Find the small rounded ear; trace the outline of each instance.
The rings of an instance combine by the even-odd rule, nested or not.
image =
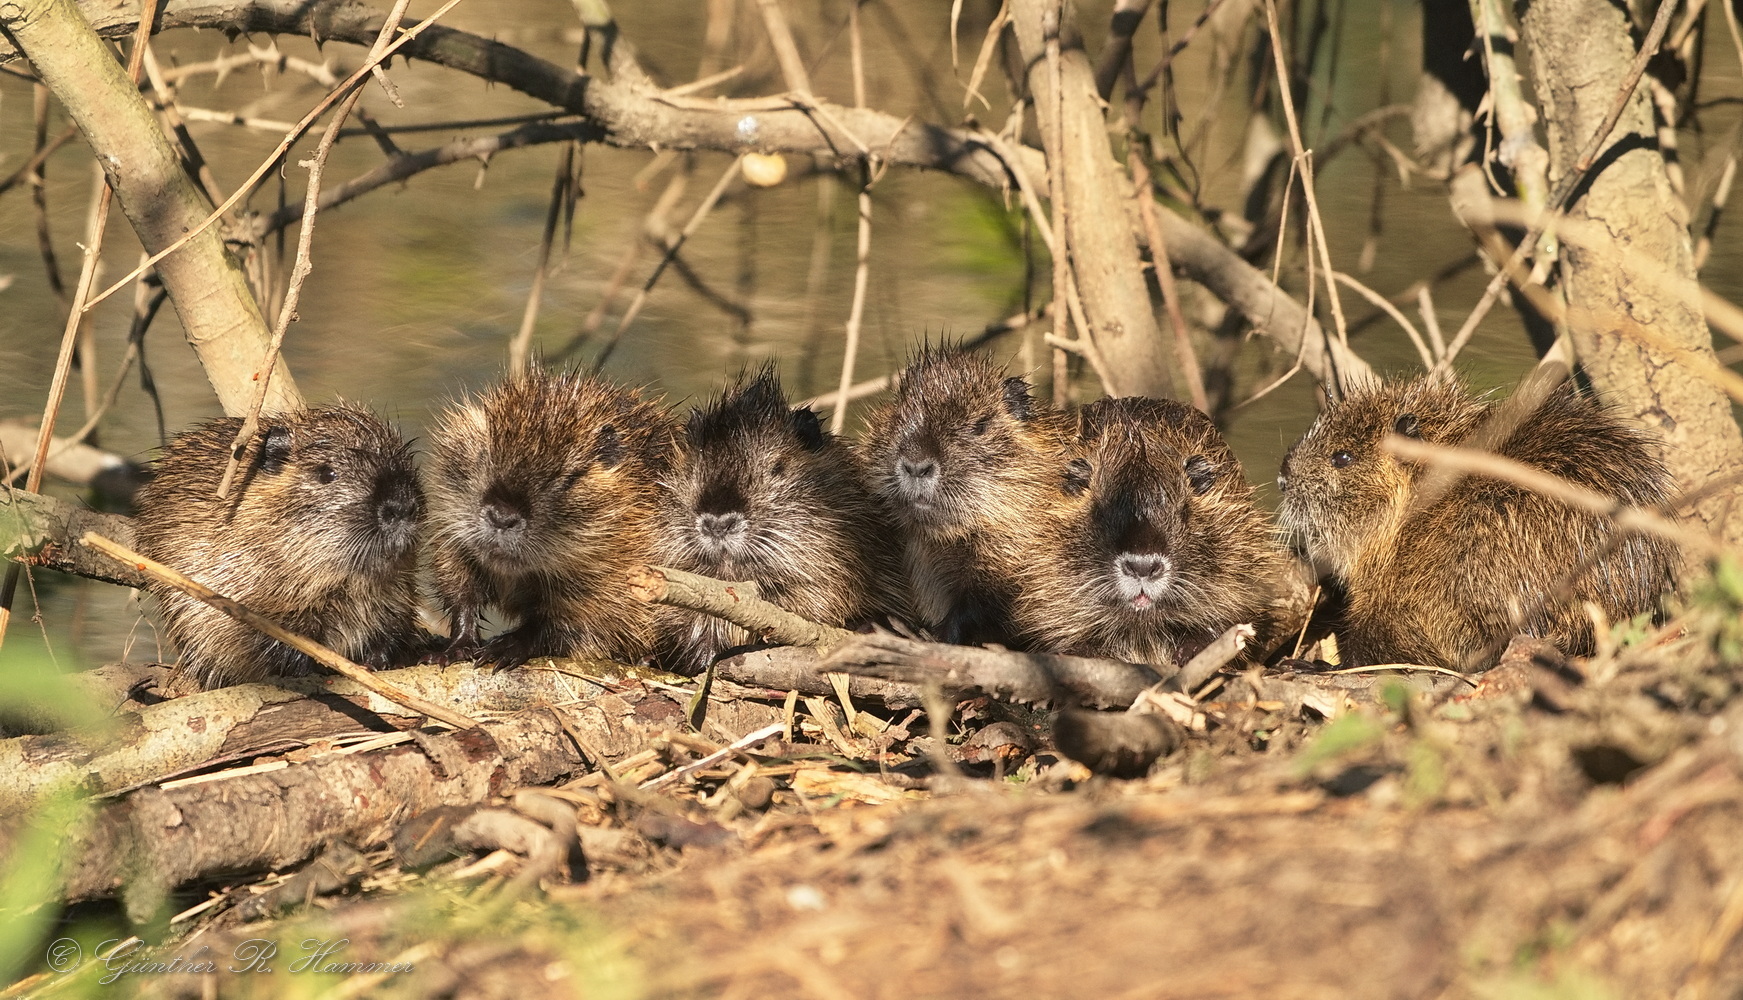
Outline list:
[[[1004,408],[1016,420],[1025,421],[1031,418],[1034,412],[1033,402],[1030,396],[1030,388],[1025,379],[1018,377],[1008,377],[1003,381],[1002,393]]]
[[[1088,487],[1093,471],[1091,464],[1083,458],[1075,458],[1068,463],[1062,476],[1064,491],[1069,495],[1074,496],[1081,495]]]
[[[290,460],[292,451],[292,436],[290,428],[282,425],[275,425],[266,430],[263,436],[260,457],[260,468],[266,473],[275,474],[283,469]]]
[[[1185,460],[1183,467],[1191,488],[1195,494],[1201,495],[1208,491],[1221,476],[1221,470],[1203,455],[1194,455]]]
[[[600,428],[597,438],[597,456],[602,468],[614,468],[622,462],[625,456],[625,447],[615,426],[611,424],[605,424]]]
[[[1398,434],[1406,437],[1415,438],[1421,438],[1421,428],[1417,417],[1410,413],[1406,413],[1397,418],[1394,425],[1394,431]]]
[[[791,424],[793,431],[804,447],[811,452],[819,450],[825,445],[825,437],[817,414],[808,407],[798,407],[791,410]]]

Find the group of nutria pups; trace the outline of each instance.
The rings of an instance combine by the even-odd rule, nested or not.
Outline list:
[[[653,662],[689,674],[755,637],[710,616],[638,602],[624,587],[629,570],[652,563],[757,585],[761,597],[819,623],[850,627],[899,621],[951,643],[997,642],[1026,648],[1151,663],[1182,661],[1239,622],[1255,626],[1254,661],[1288,654],[1312,609],[1310,565],[1342,600],[1332,625],[1346,664],[1419,663],[1465,670],[1484,668],[1511,634],[1533,633],[1576,655],[1592,652],[1595,616],[1614,622],[1651,610],[1675,582],[1676,546],[1491,477],[1469,476],[1428,486],[1428,468],[1398,459],[1381,445],[1389,433],[1445,445],[1472,440],[1496,407],[1453,381],[1424,378],[1358,387],[1327,407],[1283,461],[1281,532],[1258,506],[1238,460],[1207,416],[1173,400],[1110,397],[1065,413],[1035,398],[1027,381],[974,352],[926,347],[911,360],[857,442],[832,436],[809,408],[789,405],[772,365],[742,375],[683,423],[644,394],[599,378],[537,369],[452,405],[435,424],[421,474],[398,434],[370,411],[343,403],[265,419],[226,498],[215,495],[240,420],[218,419],[175,438],[137,498],[140,551],[356,661],[374,666],[475,659],[508,667],[545,654]],[[1672,483],[1651,439],[1565,384],[1490,447],[1494,452],[1637,507],[1664,507]],[[181,648],[183,671],[206,687],[307,673],[313,661],[173,590],[156,587],[169,637]],[[418,624],[420,542],[428,551],[435,601],[450,623],[447,640],[432,640]],[[487,615],[506,627],[481,640]]]

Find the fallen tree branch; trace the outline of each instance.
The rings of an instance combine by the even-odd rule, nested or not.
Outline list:
[[[1172,666],[1160,672],[1150,667],[1117,661],[1044,653],[1030,653],[922,642],[884,633],[855,636],[831,652],[818,666],[819,671],[864,675],[919,684],[932,682],[955,694],[979,692],[999,700],[1031,704],[1057,704],[1075,702],[1091,708],[1127,708],[1144,691],[1176,672]]]
[[[115,716],[101,732],[67,732],[0,740],[0,815],[19,815],[50,789],[72,783],[91,793],[108,793],[173,776],[217,760],[245,758],[269,746],[317,739],[338,733],[405,728],[423,717],[344,678],[312,676],[283,679],[276,684],[246,684],[169,699]],[[597,696],[599,686],[548,670],[485,671],[427,666],[382,672],[377,678],[419,699],[465,706],[469,713],[504,713]],[[134,669],[106,668],[67,679],[77,691],[107,711],[128,696],[120,687],[157,674]],[[391,725],[383,717],[401,720]]]
[[[50,496],[0,486],[0,561],[16,560],[21,563],[137,588],[146,586],[147,577],[135,569],[76,545],[75,540],[88,532],[95,532],[131,545],[133,537],[132,518],[93,511]]]
[[[791,645],[746,652],[722,659],[715,664],[716,679],[752,688],[759,688],[777,699],[788,692],[817,697],[833,697],[837,692],[830,675],[819,668],[824,658],[816,649]],[[884,708],[905,710],[923,707],[924,699],[920,688],[913,684],[853,674],[848,680],[849,696],[858,704],[881,704]],[[753,690],[744,696],[758,696]]]
[[[1177,706],[1190,713],[1194,704],[1189,694],[1241,654],[1256,632],[1250,624],[1233,625],[1190,660],[1179,672],[1140,694],[1125,713],[1066,709],[1054,720],[1054,742],[1061,752],[1099,774],[1125,778],[1143,777],[1156,761],[1182,748],[1187,734],[1178,718],[1173,717]]]
[[[754,583],[718,581],[712,578],[674,569],[648,566],[631,572],[628,581],[629,592],[639,600],[672,606],[715,616],[739,626],[764,640],[783,645],[805,646],[826,649],[840,644],[854,635],[846,630],[812,622],[761,599]]]
[[[284,629],[276,623],[172,569],[94,532],[87,532],[80,537],[80,544],[100,552],[118,562],[131,565],[154,580],[177,589],[266,635],[307,655],[323,666],[387,699],[457,728],[469,728],[477,724],[465,715],[397,689],[377,678],[367,669],[319,643]]]
[[[414,743],[366,753],[327,756],[264,773],[249,773],[169,790],[146,787],[102,808],[88,828],[69,843],[67,877],[61,896],[68,901],[97,898],[127,887],[130,911],[149,913],[173,887],[217,874],[278,869],[299,863],[336,837],[364,849],[387,843],[402,819],[439,806],[474,804],[513,788],[547,783],[586,769],[579,752],[550,713],[535,710],[459,732],[417,735]]]

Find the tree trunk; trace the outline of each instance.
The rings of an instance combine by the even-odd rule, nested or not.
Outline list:
[[[1164,354],[1169,350],[1157,325],[1134,234],[1125,223],[1132,182],[1115,163],[1109,145],[1107,125],[1096,88],[1094,72],[1077,29],[1075,5],[1059,0],[1014,0],[1012,18],[1041,130],[1049,137],[1048,147],[1063,149],[1062,163],[1048,168],[1064,170],[1064,237],[1092,341],[1118,385],[1105,387],[1111,395],[1176,396]],[[1058,17],[1060,90],[1064,100],[1054,95],[1043,27],[1044,18],[1055,11]],[[1054,206],[1056,241],[1061,207]]]
[[[212,210],[183,170],[179,155],[129,77],[71,0],[0,0],[0,31],[30,59],[38,74],[64,105],[100,161],[123,210],[147,252],[157,253],[197,227]],[[214,224],[156,266],[184,328],[227,414],[247,413],[257,386],[254,376],[266,354],[271,337],[240,266],[226,251],[219,227]],[[297,389],[281,359],[274,373],[264,410],[278,413],[301,405]]]
[[[1699,376],[1700,367],[1717,365],[1701,306],[1684,206],[1670,188],[1644,81],[1633,94],[1583,188],[1575,190],[1569,218],[1611,237],[1607,245],[1571,238],[1563,242],[1562,270],[1567,297],[1569,331],[1581,366],[1607,400],[1665,437],[1668,464],[1685,492],[1743,472],[1743,436],[1732,416],[1730,400],[1715,384]],[[1567,173],[1610,109],[1636,52],[1624,8],[1604,0],[1532,0],[1522,13],[1522,36],[1530,51],[1534,86],[1545,118],[1555,181]],[[1733,511],[1734,484],[1701,501],[1695,515],[1731,544],[1743,543],[1743,512]]]

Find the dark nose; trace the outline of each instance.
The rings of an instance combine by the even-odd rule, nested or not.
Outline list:
[[[705,513],[697,515],[697,528],[703,536],[717,541],[722,540],[742,528],[745,522],[743,515],[737,512],[730,512],[721,514]]]
[[[898,471],[901,476],[918,484],[928,484],[935,480],[938,474],[938,463],[932,459],[926,459],[914,460],[902,457],[898,462]]]
[[[1276,480],[1277,485],[1280,492],[1285,492],[1287,489],[1287,481],[1288,477],[1286,472],[1280,472]]]
[[[1157,555],[1145,555],[1125,554],[1118,559],[1116,565],[1121,574],[1134,579],[1144,581],[1154,580],[1162,576],[1167,567],[1167,561],[1165,557]]]
[[[525,525],[525,517],[518,509],[501,501],[491,501],[484,504],[483,511],[486,522],[493,528],[504,532],[517,530]]]
[[[416,519],[418,512],[418,504],[415,498],[410,496],[395,496],[383,500],[377,507],[379,521],[385,524],[412,521]]]

